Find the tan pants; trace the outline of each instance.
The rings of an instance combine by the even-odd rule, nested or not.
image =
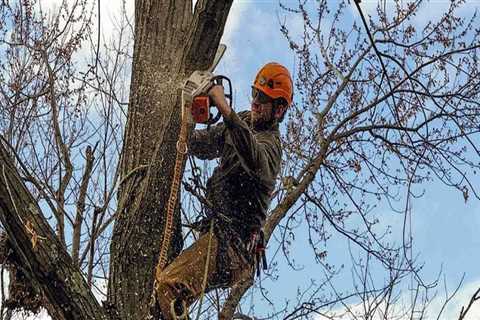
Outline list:
[[[184,306],[188,308],[201,294],[203,286],[209,239],[209,233],[201,236],[198,240],[185,250],[157,276],[156,293],[156,297],[164,319],[176,319],[171,312],[174,303],[184,303]],[[253,270],[253,266],[246,261],[245,258],[235,252],[233,248],[228,247],[227,252],[230,263],[231,276],[229,286],[240,280],[242,273],[245,274],[245,270],[249,268]],[[224,270],[217,270],[217,255],[218,241],[215,235],[212,235],[211,241],[210,255],[207,276],[207,284],[205,289],[205,293],[220,285],[217,280],[217,272]]]

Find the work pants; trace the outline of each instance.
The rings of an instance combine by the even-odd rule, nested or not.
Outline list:
[[[176,319],[172,313],[175,308],[177,316],[183,311],[187,312],[188,308],[202,293],[203,287],[210,233],[206,233],[183,252],[157,276],[156,293],[156,297],[157,301],[165,320],[172,319]],[[222,242],[226,247],[219,252],[227,255],[226,259],[221,259],[222,262],[227,261],[228,265],[224,266],[219,266],[218,261],[218,248],[219,242],[216,235],[212,234],[211,238],[210,255],[207,273],[207,281],[205,293],[215,288],[223,287],[233,285],[241,279],[241,275],[247,272],[253,272],[253,264],[247,261],[243,255],[233,248],[232,244],[228,242]],[[225,277],[225,272],[228,272],[227,277]]]

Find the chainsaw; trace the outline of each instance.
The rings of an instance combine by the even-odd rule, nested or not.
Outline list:
[[[232,107],[232,87],[230,79],[221,75],[214,75],[212,72],[215,68],[224,54],[226,47],[224,44],[220,44],[215,57],[213,63],[209,69],[205,71],[194,71],[190,77],[184,82],[182,89],[182,108],[189,108],[188,112],[182,112],[182,115],[186,115],[187,119],[183,120],[190,124],[197,123],[206,124],[209,126],[217,122],[220,118],[221,115],[219,111],[215,116],[210,112],[210,108],[215,106],[208,96],[208,91],[215,85],[223,85],[224,81],[228,84],[227,91],[225,92],[225,96],[228,100],[230,107]]]

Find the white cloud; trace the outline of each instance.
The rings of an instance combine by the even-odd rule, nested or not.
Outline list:
[[[44,309],[42,309],[38,314],[34,315],[24,312],[17,312],[12,318],[12,320],[50,320],[52,319]]]
[[[115,1],[97,0],[87,0],[86,5],[88,9],[93,9],[94,16],[93,19],[93,27],[92,34],[96,34],[98,29],[98,1],[100,1],[100,22],[102,34],[108,38],[114,33],[116,23],[120,18],[123,9],[125,6],[126,15],[133,19],[134,11],[134,0],[119,0]],[[40,3],[42,10],[50,16],[58,14],[63,0],[42,0]],[[68,7],[71,8],[74,2],[71,0],[66,1]]]
[[[458,319],[462,307],[468,305],[472,296],[480,287],[480,278],[479,280],[473,281],[463,286],[459,291],[452,299],[448,304],[445,309],[445,310],[439,320],[449,320]],[[480,319],[480,302],[473,303],[472,306],[464,320],[476,320]],[[433,302],[429,309],[429,314],[433,315],[437,315],[443,304],[445,300],[445,297],[437,297]]]
[[[231,7],[227,20],[224,31],[224,33],[221,41],[227,45],[227,46],[232,44],[232,38],[237,33],[238,29],[242,27],[241,22],[244,22],[249,8],[253,3],[249,1],[234,1]]]
[[[101,31],[103,35],[109,38],[115,34],[115,30],[117,22],[121,19],[121,16],[124,4],[123,1],[107,1],[103,0],[100,4],[101,24]],[[131,19],[133,24],[134,10],[134,0],[125,0],[125,13],[127,17]],[[95,22],[95,26],[97,26],[97,22]]]
[[[96,279],[94,283],[94,285],[92,289],[94,296],[96,297],[97,301],[101,303],[101,302],[106,300],[106,298],[108,287],[108,281],[105,279]]]
[[[439,294],[429,302],[422,317],[420,317],[420,312],[414,313],[413,319],[431,320],[435,319],[442,320],[454,320],[458,319],[462,307],[468,305],[472,296],[480,287],[480,280],[476,280],[462,286],[456,294],[446,304],[447,295],[441,293],[443,289],[439,287],[438,290]],[[365,319],[365,306],[361,303],[352,303],[342,307],[324,313],[336,320]],[[403,294],[396,303],[388,307],[387,319],[404,320],[411,320],[411,312],[407,311],[411,305],[412,297],[410,294]],[[473,303],[464,320],[476,320],[480,319],[480,302]],[[375,314],[370,314],[368,320],[381,320],[385,319],[386,304],[382,302],[375,310]],[[326,318],[321,316],[314,319],[322,320]],[[417,302],[416,310],[420,311],[420,307]],[[451,287],[448,293],[451,296]],[[374,301],[370,305],[375,305]],[[442,313],[438,319],[440,311]]]
[[[39,4],[43,11],[49,14],[52,14],[57,11],[63,1],[61,0],[43,0],[39,2]]]

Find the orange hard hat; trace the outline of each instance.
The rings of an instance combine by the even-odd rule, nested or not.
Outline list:
[[[280,64],[275,62],[270,62],[265,65],[261,68],[257,74],[254,82],[253,87],[261,91],[270,97],[274,99],[283,98],[287,102],[288,106],[292,103],[293,97],[293,85],[291,76],[287,68]]]

